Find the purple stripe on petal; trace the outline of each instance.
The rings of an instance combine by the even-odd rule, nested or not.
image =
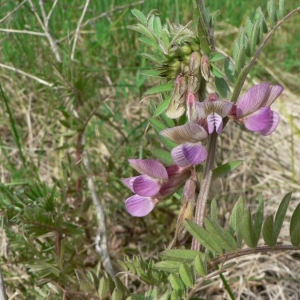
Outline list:
[[[161,185],[158,181],[159,180],[153,179],[153,178],[146,175],[141,175],[136,178],[133,183],[133,192],[141,196],[150,197],[157,195],[159,192]]]
[[[160,134],[175,142],[176,143],[180,144],[188,142],[193,143],[194,143],[198,142],[207,138],[207,133],[204,128],[196,123],[192,122],[187,123],[187,124],[166,129],[160,132]]]
[[[222,131],[223,127],[222,121],[222,117],[219,115],[215,113],[212,114],[211,114],[207,117],[208,127],[208,131],[210,134],[214,131],[215,127],[217,132],[219,135]]]
[[[218,101],[213,102],[214,108],[214,112],[221,116],[222,118],[226,116],[227,116],[231,109],[233,105],[233,103],[231,102],[220,100],[216,100]]]
[[[157,202],[158,201],[149,197],[142,197],[138,195],[134,195],[126,200],[125,202],[125,206],[128,213],[132,215],[132,216],[141,217],[145,216],[151,212],[155,206]]]
[[[182,149],[184,144],[182,144],[172,149],[171,153],[173,160],[175,164],[181,167],[185,167],[191,165],[191,164],[184,156]]]
[[[263,108],[262,108],[256,112],[247,117],[245,123],[246,128],[251,131],[256,132],[262,131],[268,127],[271,121],[272,115],[270,107],[265,107]]]
[[[182,150],[184,156],[187,161],[191,164],[195,165],[199,164],[204,161],[207,157],[207,151],[205,147],[202,144],[198,143],[196,144],[184,144]]]
[[[272,133],[277,127],[280,121],[280,117],[278,113],[273,111],[271,111],[271,117],[269,126],[265,129],[259,132],[263,135],[266,136]]]
[[[252,113],[265,106],[265,103],[269,93],[270,84],[266,82],[252,87],[244,94],[242,95],[237,104],[236,113],[237,119],[239,119]]]
[[[168,179],[168,175],[166,170],[162,163],[156,160],[152,159],[144,159],[146,160],[138,159],[129,159],[129,162],[132,166],[135,169],[141,174],[146,174],[151,177],[164,180]]]

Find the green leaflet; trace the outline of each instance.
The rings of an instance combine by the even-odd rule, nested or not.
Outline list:
[[[140,11],[136,9],[132,9],[131,12],[143,25],[147,26],[147,19],[145,15]]]
[[[144,94],[145,95],[149,95],[159,93],[165,92],[172,91],[174,87],[174,86],[173,82],[172,84],[165,84],[156,86],[147,90]]]
[[[217,254],[222,254],[223,252],[222,248],[216,241],[213,236],[210,235],[206,230],[195,223],[194,221],[186,219],[184,222],[186,228],[202,245],[210,251]]]
[[[300,204],[298,204],[294,212],[293,213],[290,224],[290,232],[291,242],[294,246],[298,247],[300,243]]]
[[[220,78],[216,76],[215,79],[215,84],[218,91],[222,98],[227,99],[229,98],[230,93],[230,89],[226,81],[222,78]]]
[[[221,60],[226,58],[226,56],[220,53],[216,52],[214,52],[214,54],[213,52],[209,61],[212,62],[220,61]]]
[[[171,165],[173,162],[172,156],[171,156],[170,152],[163,149],[152,149],[150,150],[153,155],[154,156],[164,164],[167,165]]]
[[[157,107],[157,108],[154,114],[154,117],[157,117],[167,109],[169,105],[172,98],[172,96],[168,97]]]
[[[263,232],[262,230],[264,240],[267,245],[272,247],[276,245],[276,239],[274,235],[274,226],[273,215],[269,215],[265,220],[263,226]]]
[[[177,261],[184,262],[192,262],[199,253],[198,251],[183,249],[169,249],[171,250],[167,250],[160,253],[160,256],[165,260]]]
[[[215,180],[224,176],[235,169],[240,166],[240,164],[244,161],[240,160],[236,160],[238,161],[233,161],[225,164],[218,167],[213,170],[212,179],[213,180]]]
[[[234,83],[234,77],[235,69],[234,65],[232,61],[229,57],[227,57],[224,62],[224,70],[226,75],[228,79],[231,83]]]
[[[179,261],[162,261],[160,262],[159,262],[154,265],[154,269],[160,270],[163,271],[170,273],[178,273],[180,265],[183,263]]]
[[[192,286],[193,288],[194,281],[194,277],[192,273],[191,267],[185,264],[181,264],[179,268],[179,274],[181,279],[186,286],[191,288]]]

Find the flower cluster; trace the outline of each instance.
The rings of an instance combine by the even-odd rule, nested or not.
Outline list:
[[[165,197],[174,193],[182,186],[188,177],[190,177],[190,166],[183,168],[176,165],[165,167],[158,161],[153,159],[130,159],[129,162],[141,175],[133,177],[122,179],[122,182],[136,194],[128,198],[125,202],[126,209],[132,216],[142,217],[150,213],[158,202]]]
[[[207,100],[200,102],[197,100],[192,80],[197,77],[190,74],[188,84],[185,77],[178,77],[176,83],[174,91],[175,103],[179,111],[179,116],[186,111],[189,121],[187,124],[163,130],[160,134],[178,144],[171,152],[174,164],[165,168],[160,162],[153,159],[130,159],[129,162],[141,175],[134,177],[127,178],[122,180],[125,185],[130,188],[135,195],[127,199],[125,203],[127,211],[132,215],[141,217],[146,215],[151,212],[157,203],[163,198],[173,193],[179,189],[191,175],[191,167],[201,163],[206,159],[208,154],[205,145],[208,136],[213,133],[221,134],[224,126],[223,121],[225,117],[233,120],[238,123],[242,124],[249,130],[253,132],[258,132],[265,136],[271,134],[278,126],[280,119],[279,115],[270,108],[271,104],[277,99],[284,89],[279,85],[272,86],[268,83],[263,83],[252,87],[244,94],[240,98],[236,104],[223,100],[219,100],[217,94],[210,94]],[[176,114],[176,107],[169,107],[168,112],[173,118]]]

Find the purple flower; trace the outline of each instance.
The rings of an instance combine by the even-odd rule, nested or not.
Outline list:
[[[276,129],[278,125],[280,120],[280,116],[270,108],[271,104],[276,100],[283,91],[283,87],[279,85],[271,86],[267,82],[252,87],[244,94],[242,95],[232,113],[234,119],[239,121],[244,124],[247,129],[254,132],[258,132],[265,136],[270,134]]]
[[[190,165],[195,165],[200,163],[204,161],[207,157],[207,149],[200,143],[208,137],[206,130],[197,123],[191,122],[184,125],[166,129],[160,132],[160,134],[168,138],[176,143],[180,144],[171,151],[172,158],[175,164],[181,167],[186,167]]]
[[[145,216],[151,212],[155,206],[162,198],[171,194],[178,190],[184,183],[186,179],[190,176],[190,172],[189,168],[180,168],[179,166],[173,165],[165,168],[159,161],[152,159],[130,159],[129,162],[141,175],[122,179],[122,182],[136,194],[126,199],[125,204],[126,209],[132,216],[141,217]]]
[[[199,118],[206,119],[207,123],[208,133],[211,134],[215,129],[218,134],[222,133],[223,127],[223,118],[228,115],[228,114],[231,110],[233,105],[233,103],[226,101],[221,100],[217,100],[217,98],[216,94],[210,94],[209,96],[209,100],[202,102],[200,102],[196,103],[196,106]]]

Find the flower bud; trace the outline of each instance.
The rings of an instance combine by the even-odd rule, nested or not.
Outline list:
[[[189,65],[189,71],[190,75],[197,75],[199,73],[201,62],[201,57],[199,52],[193,52],[191,55]]]
[[[187,116],[189,121],[192,122],[197,122],[199,118],[198,115],[196,108],[196,103],[198,100],[195,94],[188,92],[187,97],[186,105],[187,109]]]
[[[184,45],[180,47],[181,54],[184,55],[190,55],[192,52],[192,50],[190,46],[188,45]]]
[[[189,76],[188,79],[188,91],[194,94],[195,94],[199,91],[200,85],[200,80],[199,76]]]
[[[210,64],[208,56],[204,55],[201,59],[201,73],[203,77],[206,81],[208,81],[210,74]]]

